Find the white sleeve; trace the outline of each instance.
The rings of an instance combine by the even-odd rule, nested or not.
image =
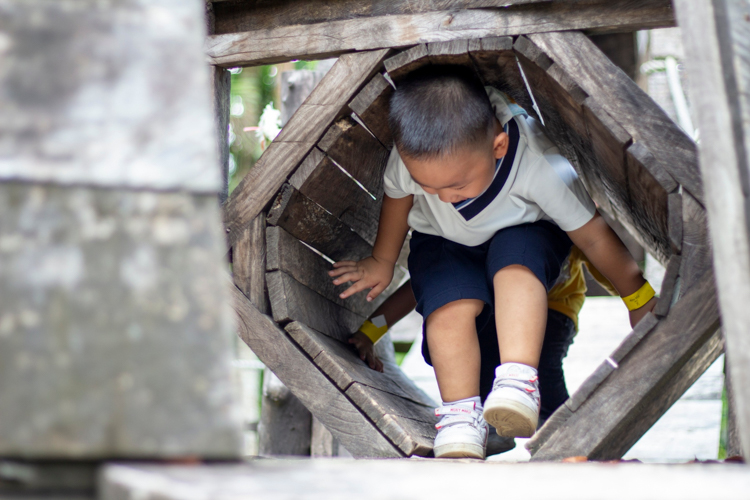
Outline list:
[[[415,188],[416,184],[413,180],[400,157],[395,146],[394,146],[391,151],[386,167],[384,177],[384,188],[385,194],[391,198],[403,198],[411,194],[415,194]]]
[[[564,157],[558,154],[548,154],[539,159],[533,167],[533,188],[530,194],[534,202],[562,229],[567,232],[579,229],[593,218],[596,210],[594,202],[590,197],[573,167]]]

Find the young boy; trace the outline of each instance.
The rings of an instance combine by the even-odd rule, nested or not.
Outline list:
[[[379,228],[372,256],[357,262],[339,262],[331,273],[335,284],[354,282],[342,295],[342,299],[367,288],[370,301],[390,283],[396,261],[409,227],[413,228],[409,266],[418,311],[425,319],[425,345],[435,371],[443,404],[435,413],[441,417],[434,447],[435,457],[484,457],[488,421],[502,437],[530,437],[536,430],[540,406],[537,371],[547,319],[547,293],[558,277],[561,266],[574,243],[625,298],[633,325],[655,305],[654,293],[625,247],[599,215],[571,165],[560,155],[539,124],[494,88],[484,87],[472,71],[458,66],[427,66],[412,73],[400,82],[391,100],[389,121],[395,145],[385,172],[385,190]],[[490,394],[482,406],[480,395],[481,346],[477,334],[494,315],[500,360]]]

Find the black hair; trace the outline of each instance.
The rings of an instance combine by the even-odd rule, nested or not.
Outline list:
[[[401,154],[415,158],[429,158],[449,154],[463,146],[475,144],[492,136],[495,115],[483,85],[475,73],[465,66],[453,65],[428,65],[411,72],[399,81],[390,101],[389,124],[396,146]]]

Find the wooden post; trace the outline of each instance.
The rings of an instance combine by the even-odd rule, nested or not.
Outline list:
[[[228,196],[228,180],[229,150],[228,135],[230,112],[230,98],[231,76],[230,72],[223,68],[216,66],[210,66],[213,94],[213,98],[214,114],[217,132],[217,146],[219,153],[219,162],[222,181],[219,197],[220,203],[224,203]]]
[[[700,131],[700,165],[705,187],[705,201],[713,246],[718,296],[722,315],[727,357],[742,447],[745,451],[750,450],[750,334],[748,330],[750,319],[750,208],[750,95],[747,91],[750,77],[750,1],[718,0],[676,0],[675,6],[687,56],[686,63],[690,75],[691,95]]]

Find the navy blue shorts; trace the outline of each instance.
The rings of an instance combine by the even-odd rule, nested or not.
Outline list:
[[[417,232],[412,235],[408,264],[417,305],[416,309],[425,319],[437,309],[451,302],[462,299],[479,299],[485,303],[485,308],[477,319],[477,332],[491,331],[494,336],[494,328],[485,328],[491,320],[494,324],[493,308],[494,300],[493,278],[498,271],[510,265],[521,265],[529,268],[548,290],[553,286],[559,275],[561,267],[570,252],[572,243],[566,233],[556,225],[546,220],[501,229],[486,243],[472,247],[453,242],[441,237]],[[431,364],[426,341],[423,341],[423,354],[427,363]]]

